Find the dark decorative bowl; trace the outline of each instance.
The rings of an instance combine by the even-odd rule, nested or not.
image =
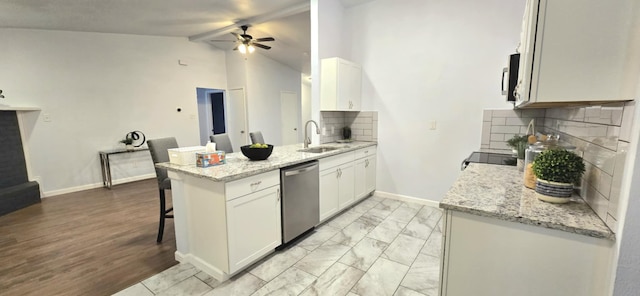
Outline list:
[[[269,148],[250,148],[250,145],[240,146],[242,154],[251,160],[266,160],[271,154],[273,150],[273,145],[267,144]]]

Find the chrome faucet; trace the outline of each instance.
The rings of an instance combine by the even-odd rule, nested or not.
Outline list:
[[[311,140],[307,133],[309,123],[313,123],[316,127],[316,133],[319,134],[320,134],[320,130],[318,124],[313,120],[308,120],[305,124],[305,133],[304,148],[308,148],[309,144],[311,144]]]

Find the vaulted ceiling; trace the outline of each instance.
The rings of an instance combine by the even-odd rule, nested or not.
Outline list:
[[[128,34],[185,37],[195,42],[208,42],[222,49],[234,48],[231,44],[221,42],[211,43],[211,39],[233,39],[230,32],[240,32],[239,26],[247,23],[253,26],[247,32],[255,37],[272,36],[277,40],[268,44],[274,48],[268,51],[259,50],[259,52],[304,73],[309,73],[310,38],[309,0],[168,0],[42,0],[2,0],[0,4],[0,28],[20,28]],[[372,0],[341,0],[345,8]]]

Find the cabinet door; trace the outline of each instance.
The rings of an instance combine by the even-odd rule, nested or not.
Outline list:
[[[376,189],[376,155],[372,155],[372,156],[367,157],[365,163],[365,185],[366,189],[365,191],[365,195],[368,194]]]
[[[339,209],[339,205],[338,198],[339,194],[338,179],[338,171],[337,167],[332,169],[328,169],[320,172],[320,186],[319,205],[320,211],[319,215],[320,221],[325,220],[335,214]]]
[[[362,74],[361,67],[355,64],[351,64],[349,71],[348,77],[349,83],[349,102],[350,100],[349,110],[357,111],[361,110],[361,88]]]
[[[274,186],[227,202],[227,223],[229,243],[229,273],[233,273],[245,267],[257,259],[268,253],[281,244],[281,217],[280,194],[279,186]]]
[[[354,163],[354,174],[355,172],[354,181],[354,191],[355,199],[358,200],[363,197],[368,193],[367,188],[366,179],[367,175],[367,171],[366,162],[367,158],[357,159]]]
[[[352,65],[348,62],[338,58],[337,81],[337,110],[350,110],[351,104],[351,97],[353,92],[352,90],[353,86],[351,85]]]
[[[352,162],[347,164],[340,166],[340,171],[338,180],[339,184],[339,208],[342,209],[352,204],[355,200],[354,189],[355,189],[354,184],[355,179],[354,166]]]

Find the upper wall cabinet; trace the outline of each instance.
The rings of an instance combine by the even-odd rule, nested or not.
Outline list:
[[[361,66],[352,62],[339,58],[335,57],[321,60],[321,77],[320,81],[321,87],[321,111],[359,111],[361,108],[361,87],[362,73]]]
[[[577,102],[585,103],[629,100],[633,99],[634,87],[637,82],[637,64],[629,62],[637,59],[637,52],[631,46],[638,41],[632,30],[634,9],[631,0],[604,1],[598,0],[527,0],[519,50],[521,54],[516,92],[516,107],[548,107],[556,105],[566,105]]]

